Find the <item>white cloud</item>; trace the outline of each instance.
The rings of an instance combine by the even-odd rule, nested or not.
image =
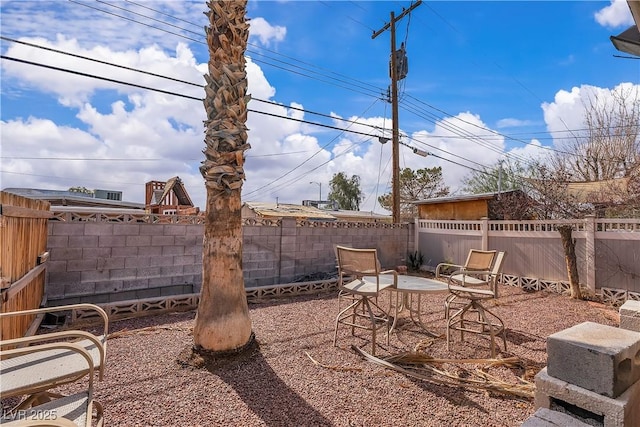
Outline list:
[[[626,0],[611,0],[611,4],[607,6],[595,13],[595,20],[601,25],[608,28],[612,28],[633,25],[634,21],[628,4]]]
[[[256,17],[258,18],[253,18],[249,21],[250,25],[250,37],[257,37],[261,44],[265,46],[270,46],[271,44],[283,41],[287,33],[286,27],[280,26],[274,26],[270,24],[262,17]]]
[[[612,89],[596,87],[589,85],[583,85],[579,87],[573,87],[571,91],[561,90],[557,92],[553,102],[547,103],[546,102],[541,105],[548,131],[551,132],[556,139],[553,144],[560,146],[567,137],[573,137],[576,132],[585,127],[584,118],[585,106],[590,104],[593,100],[598,99],[599,105],[612,105],[612,99],[615,93],[625,94],[627,101],[630,102],[635,98],[640,100],[640,85],[629,83],[621,83]]]
[[[28,90],[48,101],[54,100],[62,107],[64,119],[56,123],[56,113],[33,105],[31,118],[12,117],[2,122],[2,187],[23,187],[64,189],[74,186],[122,190],[126,201],[144,202],[144,182],[181,176],[196,206],[205,207],[204,182],[197,169],[202,159],[204,110],[200,101],[9,62],[3,61],[3,91],[11,90],[10,96],[19,96]],[[248,116],[249,141],[252,147],[247,153],[243,200],[294,202],[317,198],[318,186],[310,182],[321,182],[324,198],[328,193],[330,179],[337,172],[360,176],[365,199],[361,209],[380,211],[375,198],[389,191],[391,166],[391,143],[381,145],[375,137],[331,131],[295,121],[252,112]],[[202,44],[184,45],[132,25],[124,25],[106,34],[108,20],[91,13],[91,23],[85,7],[60,4],[67,20],[38,16],[36,2],[10,2],[5,7],[23,10],[24,19],[3,20],[3,30],[16,35],[30,30],[34,36],[24,40],[98,59],[202,84],[208,65],[195,59]],[[492,136],[480,116],[467,112],[437,121],[432,131],[418,130],[403,138],[404,143],[439,156],[419,157],[403,146],[399,147],[401,167],[420,168],[442,166],[445,182],[456,190],[462,177],[470,173],[468,167],[492,166],[503,156],[507,146],[504,137]],[[4,54],[200,98],[205,97],[202,88],[8,43]],[[561,119],[573,128],[582,126],[581,111],[586,89],[575,88],[570,91],[559,91],[554,100],[542,105],[548,129],[565,129]],[[247,66],[249,92],[254,98],[274,100],[277,91],[259,66],[248,57]],[[386,129],[389,136],[390,120],[381,116],[344,118],[334,113],[336,125],[360,132],[378,134],[370,125]],[[251,21],[251,35],[266,45],[280,42],[286,35],[286,28],[268,25],[261,17]],[[253,100],[249,109],[304,120],[306,116],[301,102],[279,105],[266,104]],[[511,150],[511,154],[526,158],[537,156],[539,141]],[[506,118],[497,123],[497,127],[527,125],[528,121]],[[188,3],[168,1],[160,5],[175,9],[176,16],[183,16],[178,7]],[[54,157],[83,160],[50,161]],[[21,157],[41,157],[49,160],[20,159]],[[51,33],[65,33],[51,41]],[[101,40],[109,40],[109,45],[99,45]],[[362,122],[355,125],[346,120]]]
[[[530,120],[524,120],[513,118],[507,118],[499,120],[496,124],[497,129],[507,128],[518,127],[530,126],[534,124],[534,122]]]

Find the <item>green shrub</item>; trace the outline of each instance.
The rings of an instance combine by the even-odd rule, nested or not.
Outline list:
[[[421,266],[422,266],[424,260],[424,256],[418,251],[413,251],[415,252],[410,252],[408,253],[407,262],[407,266],[410,271],[419,271]]]

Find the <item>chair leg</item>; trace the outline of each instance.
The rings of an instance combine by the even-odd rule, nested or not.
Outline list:
[[[349,314],[349,316],[352,316],[352,324],[356,323],[355,322],[355,313],[357,309],[357,306],[361,304],[363,300],[357,300],[352,303],[344,309],[339,312],[336,318],[335,326],[334,331],[334,346],[338,345],[337,344],[337,336],[338,326],[344,319],[344,314],[353,309],[353,314]],[[354,334],[354,328],[352,328],[352,334]]]
[[[495,336],[496,332],[502,336],[505,353],[507,350],[506,335],[506,331],[503,320],[493,312],[485,307],[478,303],[482,310],[487,320],[486,321],[490,330],[493,334],[492,337],[492,341]],[[499,323],[493,323],[490,316],[491,316]]]
[[[364,303],[364,306],[366,306],[372,325],[372,355],[375,356],[376,338],[377,326],[376,328],[375,320],[376,320],[373,312],[368,298],[364,297],[363,299]]]
[[[478,304],[474,304],[479,317],[481,318],[481,325],[482,329],[481,333],[483,333],[485,325],[488,329],[490,337],[490,345],[491,357],[495,358],[496,353],[495,346],[495,332],[490,318],[488,318],[482,305]]]
[[[377,330],[382,326],[377,325],[379,321],[383,321],[387,330],[387,344],[389,344],[390,329],[389,314],[373,300],[363,296],[339,312],[336,318],[334,332],[334,346],[337,345],[338,324],[342,323],[351,326],[352,335],[355,335],[355,328],[371,330],[372,334],[372,354],[375,355],[375,349],[377,341]],[[371,324],[370,326],[365,326],[356,322],[358,317],[367,319]],[[391,310],[391,300],[389,303],[389,310]],[[377,315],[378,310],[381,314]],[[362,312],[358,313],[361,308]]]
[[[447,346],[447,350],[451,349],[450,348],[450,339],[451,341],[450,332],[453,328],[454,329],[460,330],[461,336],[461,341],[465,340],[464,339],[463,331],[464,325],[464,315],[471,307],[471,303],[470,303],[461,308],[448,318],[447,323],[446,332]],[[460,326],[459,328],[454,325],[458,322],[460,322]]]

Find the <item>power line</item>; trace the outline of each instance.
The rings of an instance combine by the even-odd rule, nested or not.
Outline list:
[[[558,152],[567,155],[572,155],[576,157],[582,157],[576,153],[571,153],[545,146],[538,146],[526,141],[503,134],[477,125],[463,120],[458,117],[442,111],[428,104],[424,103],[424,104],[453,118],[464,122],[480,129],[486,130],[507,139],[527,145],[529,145],[546,150]],[[202,44],[207,44],[202,41],[189,38],[182,35],[167,31],[160,28],[107,11],[73,0],[68,1],[97,10],[120,18],[128,20],[174,35],[185,38],[191,41],[195,41]],[[315,77],[266,62],[267,61],[258,60],[254,58],[254,61],[278,68],[313,79],[362,94],[371,96],[371,93],[365,93],[354,89],[352,85],[346,86],[339,85],[329,81],[319,79]],[[133,12],[128,9],[113,5],[104,1],[98,0],[99,2],[115,8],[121,9],[152,20],[158,22],[178,28],[196,35],[201,34],[174,25],[165,21],[161,21],[152,17],[135,12]],[[180,19],[153,8],[142,6],[132,1],[127,1],[130,3],[175,19],[179,19],[194,26],[198,26],[198,25],[188,21]],[[381,89],[350,77],[345,77],[352,82],[355,81],[366,85],[375,88],[375,90],[367,88],[364,89],[375,92],[375,97],[380,97],[382,92]],[[455,31],[459,33],[459,31],[454,27],[443,17],[430,7],[430,8],[435,14]],[[308,70],[298,66],[273,58],[270,59],[298,68],[314,73],[319,74],[312,70]],[[574,139],[577,138],[560,117],[563,123]],[[539,99],[536,95],[523,85],[520,83],[523,87],[538,99]],[[281,56],[284,56],[278,53],[261,47],[263,49]],[[248,52],[255,53],[259,55],[266,56],[262,54],[248,50]],[[297,59],[285,56],[298,62],[302,62]],[[336,79],[337,81],[344,82],[344,80]],[[319,67],[305,63],[306,64],[322,69]],[[337,73],[331,72],[332,74],[341,75]],[[248,45],[259,46],[248,43]],[[475,139],[479,138],[478,136],[474,136]],[[520,160],[526,163],[523,159]],[[506,152],[505,155],[509,156]],[[471,141],[477,143],[477,141]],[[494,65],[499,66],[499,64]]]

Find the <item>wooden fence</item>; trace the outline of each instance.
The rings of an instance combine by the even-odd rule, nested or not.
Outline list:
[[[0,191],[0,312],[5,312],[38,308],[41,304],[44,296],[44,288],[46,273],[46,262],[48,258],[47,245],[47,225],[48,219],[51,215],[48,202],[30,199]],[[0,327],[0,339],[9,339],[23,336],[29,333],[37,324],[34,316],[24,316],[5,319]]]

